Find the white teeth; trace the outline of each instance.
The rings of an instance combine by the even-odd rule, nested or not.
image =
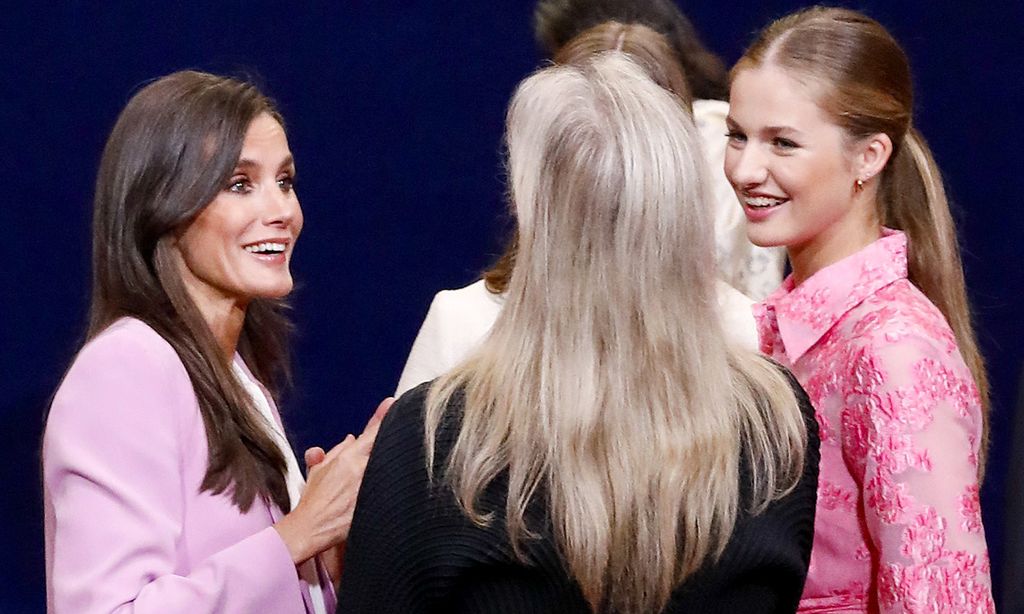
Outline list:
[[[269,242],[261,242],[261,243],[245,246],[244,249],[250,253],[261,254],[276,254],[284,252],[286,248],[285,243]]]
[[[781,199],[761,196],[759,197],[746,197],[745,202],[748,206],[756,208],[762,208],[774,206],[782,203],[786,199]]]

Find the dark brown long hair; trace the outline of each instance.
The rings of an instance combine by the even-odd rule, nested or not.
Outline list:
[[[728,99],[728,76],[724,61],[704,46],[694,26],[672,0],[539,0],[534,12],[534,34],[539,44],[550,57],[554,57],[558,50],[587,29],[608,21],[617,21],[624,24],[642,24],[663,35],[673,49],[686,77],[689,89],[695,99]]]
[[[983,469],[988,436],[989,387],[983,359],[974,333],[954,222],[939,170],[928,147],[912,123],[913,96],[910,64],[900,45],[880,23],[856,11],[837,8],[814,7],[794,13],[767,26],[736,65],[732,74],[770,62],[819,86],[819,104],[853,140],[884,132],[893,143],[893,153],[880,178],[877,214],[883,225],[904,231],[908,238],[908,277],[945,316],[956,337],[958,347],[973,376],[981,397],[985,427],[980,464]]]
[[[217,494],[229,491],[239,510],[247,511],[258,494],[287,512],[290,508],[285,479],[286,464],[281,452],[259,421],[252,401],[233,374],[210,330],[188,294],[178,271],[171,246],[175,233],[185,228],[223,189],[237,163],[248,126],[263,112],[282,121],[272,102],[249,82],[193,71],[180,71],[158,79],[140,90],[122,111],[105,146],[97,178],[93,224],[93,279],[88,340],[94,337],[120,317],[134,317],[148,324],[173,347],[184,365],[196,393],[208,440],[209,464],[200,489]],[[251,370],[274,394],[287,377],[289,361],[287,339],[290,327],[283,301],[257,299],[250,302],[237,349]]]

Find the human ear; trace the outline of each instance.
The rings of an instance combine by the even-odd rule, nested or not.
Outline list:
[[[893,146],[890,137],[884,133],[876,133],[861,140],[857,147],[854,163],[857,180],[862,183],[866,183],[881,173],[892,154]]]

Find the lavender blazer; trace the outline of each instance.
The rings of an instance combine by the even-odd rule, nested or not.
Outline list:
[[[312,612],[308,588],[299,578],[286,546],[271,525],[281,517],[280,510],[258,498],[247,513],[241,513],[228,496],[199,492],[208,461],[207,439],[197,400],[185,369],[173,348],[146,324],[127,317],[116,322],[82,348],[54,397],[43,440],[43,459],[47,593],[49,612],[301,613]],[[329,612],[336,604],[329,582],[323,582]]]

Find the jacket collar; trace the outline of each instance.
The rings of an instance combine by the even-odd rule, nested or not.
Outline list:
[[[788,359],[792,365],[821,339],[845,314],[882,288],[896,281],[907,277],[907,238],[902,232],[883,227],[882,237],[853,254],[820,270],[795,288],[792,274],[788,276],[780,288],[753,307],[763,351],[770,356],[774,354],[776,339],[781,340]]]

